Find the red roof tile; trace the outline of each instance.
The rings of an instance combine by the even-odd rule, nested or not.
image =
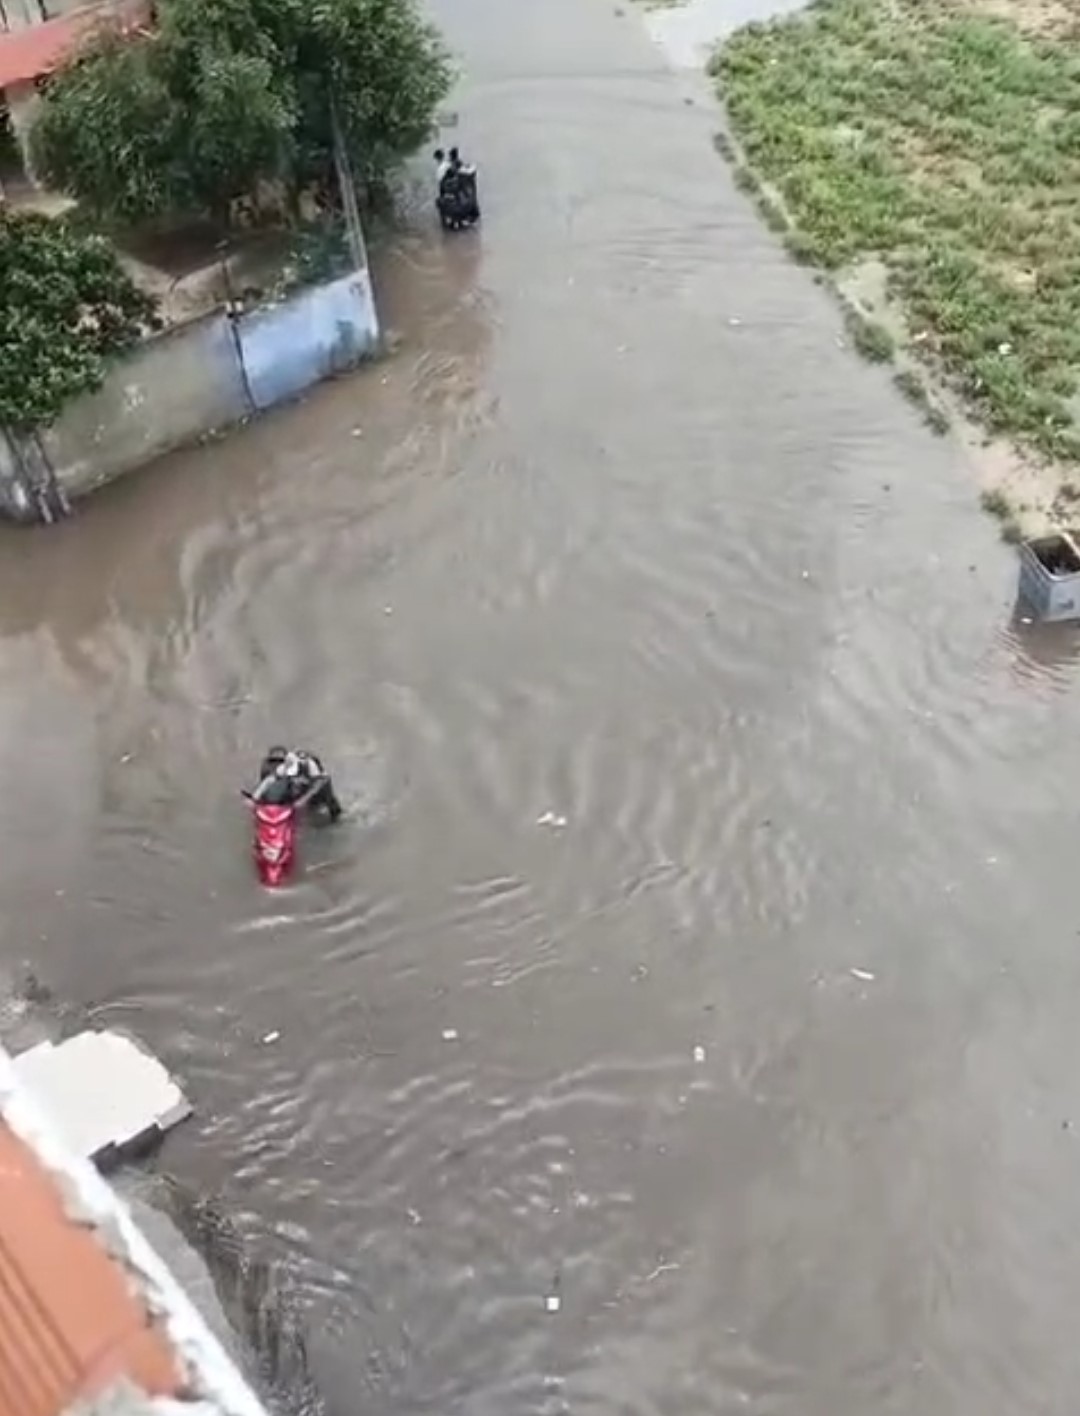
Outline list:
[[[98,24],[112,24],[122,32],[150,25],[150,0],[130,0],[123,7],[103,12],[97,7],[79,10],[42,23],[0,34],[0,89],[27,82],[55,71],[75,49],[80,41]]]
[[[177,1398],[183,1395],[181,1367],[166,1334],[134,1292],[127,1275],[90,1229],[68,1217],[57,1184],[31,1150],[0,1119],[0,1416],[56,1416],[77,1400],[91,1398],[123,1377],[149,1395]]]

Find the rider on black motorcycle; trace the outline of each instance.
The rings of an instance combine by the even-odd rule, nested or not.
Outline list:
[[[324,810],[331,821],[336,821],[342,814],[342,808],[334,790],[331,778],[318,758],[310,752],[275,746],[268,751],[260,767],[260,781],[250,796],[252,802],[294,807],[297,811],[307,806]]]
[[[438,191],[436,202],[444,226],[455,229],[479,221],[480,213],[477,195],[477,177],[475,165],[463,163],[458,147],[452,147],[447,155],[440,147],[434,154],[437,165]]]

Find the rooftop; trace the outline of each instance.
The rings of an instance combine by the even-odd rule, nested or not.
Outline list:
[[[39,24],[0,33],[0,90],[29,82],[57,71],[94,30],[102,26],[112,27],[122,34],[149,28],[151,23],[151,0],[119,0],[114,4],[93,4]]]
[[[112,1189],[88,1160],[69,1149],[7,1055],[0,1048],[0,1416],[95,1416],[266,1416],[265,1410]]]

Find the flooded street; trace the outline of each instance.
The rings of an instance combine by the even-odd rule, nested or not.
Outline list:
[[[1080,907],[1073,896],[1078,638],[1013,622],[1014,561],[983,517],[959,449],[930,435],[881,373],[847,351],[836,307],[760,225],[711,147],[718,118],[650,41],[638,17],[598,0],[442,0],[437,14],[465,68],[454,137],[481,165],[484,232],[444,241],[424,211],[376,269],[393,356],[228,440],[174,459],[100,496],[61,529],[0,537],[0,899],[6,967],[30,961],[60,997],[137,1032],[181,1075],[199,1116],[168,1145],[167,1166],[222,1201],[258,1251],[293,1279],[312,1320],[312,1355],[333,1416],[753,1413],[763,1416],[1067,1416],[1080,1390],[1072,1311],[1080,1277]],[[324,754],[339,778],[350,820],[308,840],[296,888],[274,896],[256,887],[239,787],[272,739],[298,739]]]

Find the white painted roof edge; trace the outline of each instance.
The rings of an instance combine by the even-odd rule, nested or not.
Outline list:
[[[123,1268],[152,1313],[158,1317],[184,1368],[192,1400],[182,1403],[139,1397],[140,1408],[164,1416],[183,1411],[183,1416],[269,1416],[264,1406],[206,1326],[198,1312],[134,1222],[125,1205],[88,1160],[71,1152],[21,1081],[6,1050],[0,1047],[0,1114],[15,1135],[27,1145],[56,1180],[72,1222],[91,1227],[108,1254]],[[113,1395],[123,1403],[125,1393],[117,1391],[94,1405],[97,1410],[134,1410],[130,1400],[118,1407],[110,1404]]]

